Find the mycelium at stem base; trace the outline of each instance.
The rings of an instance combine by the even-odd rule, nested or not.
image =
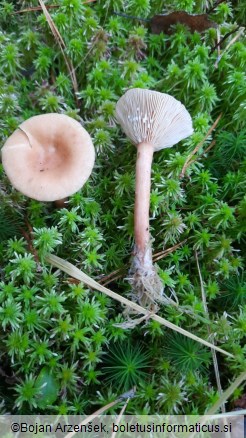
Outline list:
[[[145,307],[148,304],[153,304],[160,299],[163,293],[163,286],[154,266],[152,260],[152,252],[150,236],[149,223],[150,192],[151,186],[151,170],[154,148],[151,143],[141,142],[137,147],[136,175],[135,198],[134,221],[134,228],[135,244],[129,279],[135,294],[137,294],[139,302]]]
[[[143,258],[139,253],[137,246],[135,244],[131,266],[129,274],[130,274],[129,281],[133,289],[134,295],[141,306],[150,310],[155,311],[157,310],[156,305],[157,302],[165,302],[172,301],[163,295],[163,290],[164,290],[162,282],[152,261],[152,250],[150,242],[148,248],[147,246]]]

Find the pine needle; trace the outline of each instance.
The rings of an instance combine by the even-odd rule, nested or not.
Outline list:
[[[79,427],[83,426],[91,422],[100,415],[104,413],[104,412],[117,404],[122,400],[120,399],[116,399],[116,400],[110,403],[109,403],[96,411],[92,414],[87,417],[86,419],[79,423]],[[64,437],[67,438],[71,438],[77,433],[74,431],[69,433]]]
[[[220,61],[222,57],[225,53],[237,40],[238,39],[244,34],[245,28],[240,26],[239,31],[236,35],[228,44],[221,54],[217,57],[217,59],[215,63],[215,68],[217,68]]]
[[[213,140],[210,144],[201,155],[198,156],[194,159],[189,161],[189,166],[195,162],[199,159],[203,157],[207,154],[207,152],[213,148],[216,143],[216,140]]]
[[[128,403],[130,399],[131,398],[128,398],[125,403],[120,412],[120,413],[117,418],[114,424],[117,426],[118,426],[126,409]],[[111,436],[111,438],[115,438],[117,433],[117,431],[114,431]]]
[[[21,14],[22,13],[31,12],[42,11],[42,7],[40,6],[36,6],[38,7],[33,7],[27,8],[14,12],[13,15]],[[47,10],[48,9],[53,9],[58,8],[62,5],[58,5],[57,4],[53,5],[46,5]],[[87,0],[82,3],[83,4],[87,4],[97,1],[95,0]]]
[[[36,6],[38,7],[33,7],[22,9],[18,11],[16,11],[12,14],[15,15],[23,13],[31,12],[42,11],[42,7],[40,6]],[[47,10],[48,9],[52,9],[57,8],[60,6],[58,5],[46,5]]]
[[[126,402],[121,411],[119,415],[121,418],[123,414],[130,399],[134,397],[136,388],[135,387],[128,391],[129,392],[123,394],[115,400],[111,402],[94,412],[94,413],[90,415],[84,420],[80,423],[79,422],[79,427],[80,427],[87,424],[92,421],[107,410],[126,399]],[[64,437],[66,438],[71,438],[74,436],[76,432],[71,432]]]
[[[156,314],[150,312],[146,309],[136,303],[131,301],[120,295],[101,285],[93,279],[70,263],[63,259],[54,255],[50,254],[46,256],[46,261],[54,266],[55,266],[68,274],[86,284],[93,289],[97,290],[116,300],[120,302],[124,305],[130,308],[137,313],[150,316],[150,318],[169,328],[186,336],[208,347],[216,350],[230,357],[234,357],[232,354],[206,341],[176,325],[163,318]]]
[[[183,167],[179,177],[182,178],[183,178],[187,169],[192,163],[192,158],[196,153],[203,145],[206,140],[218,124],[222,116],[222,113],[221,113],[208,131],[204,138],[202,140],[194,149],[189,155],[186,160]]]
[[[78,91],[78,87],[77,80],[75,72],[75,70],[72,63],[69,59],[65,53],[66,47],[65,43],[63,39],[49,13],[43,1],[44,0],[39,0],[40,5],[42,9],[48,23],[52,33],[61,51],[71,78],[75,94],[75,98],[78,105],[78,102],[76,94]]]
[[[125,273],[127,269],[125,266],[114,271],[109,274],[105,275],[99,279],[99,283],[104,285],[105,286],[110,283],[119,279],[124,276]],[[157,253],[153,254],[153,261],[156,262],[166,257],[177,249],[185,243],[188,239],[186,239],[181,242],[176,244],[172,247],[166,249]]]
[[[203,302],[204,312],[208,320],[209,320],[209,315],[206,296],[206,292],[205,292],[203,280],[201,272],[200,267],[197,251],[195,251],[195,256],[198,272],[200,282],[202,299]],[[213,348],[212,351],[212,355],[213,361],[216,380],[218,391],[221,397],[223,394],[220,377],[218,362],[216,352]],[[226,412],[225,405],[223,402],[222,407],[222,412],[224,413]],[[208,333],[211,337],[212,332],[211,334],[210,326],[208,324],[207,331],[208,329]],[[213,344],[215,343],[212,340]]]

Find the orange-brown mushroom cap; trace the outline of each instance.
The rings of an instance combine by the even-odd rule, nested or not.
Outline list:
[[[17,130],[8,138],[2,149],[2,161],[5,171],[13,186],[25,195],[31,198],[41,201],[52,201],[61,199],[71,195],[80,189],[88,179],[92,171],[95,159],[95,152],[91,138],[87,131],[75,120],[65,115],[59,114],[51,113],[32,117],[21,124]]]

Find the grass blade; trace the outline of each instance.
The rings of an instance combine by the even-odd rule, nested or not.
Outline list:
[[[207,411],[205,415],[212,415],[216,413],[220,408],[229,398],[240,385],[242,383],[246,380],[246,371],[243,371],[232,384],[224,391],[222,395],[216,403]],[[240,414],[241,411],[237,412]]]
[[[46,256],[46,261],[54,266],[55,266],[68,274],[86,284],[92,288],[103,293],[112,298],[120,302],[138,313],[143,314],[148,316],[152,319],[167,327],[188,337],[206,346],[230,357],[234,357],[232,354],[212,344],[201,338],[179,327],[156,314],[150,312],[146,309],[137,304],[114,292],[104,286],[100,284],[83,272],[70,263],[63,259],[54,255],[50,254]]]

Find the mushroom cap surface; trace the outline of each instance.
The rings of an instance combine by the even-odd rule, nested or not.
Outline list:
[[[67,197],[79,190],[84,184],[89,177],[92,171],[95,159],[95,153],[93,144],[90,136],[86,130],[76,121],[70,117],[62,114],[51,113],[32,117],[22,123],[7,140],[2,149],[2,161],[5,171],[13,186],[25,195],[31,198],[41,201],[54,201]]]
[[[193,133],[192,120],[190,115],[183,104],[170,95],[150,90],[134,88],[127,91],[117,102],[115,115],[123,130],[132,143],[137,145],[143,142],[151,143],[155,151],[170,147],[189,136]]]

